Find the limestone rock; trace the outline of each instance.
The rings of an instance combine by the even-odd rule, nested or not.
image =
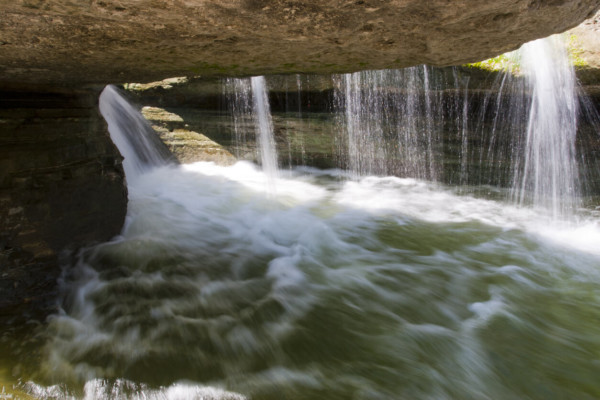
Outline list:
[[[179,115],[157,107],[147,107],[142,108],[142,113],[146,119],[152,123],[154,129],[162,140],[180,163],[188,163],[200,161],[211,161],[221,165],[230,165],[236,162],[236,158],[222,146],[201,133],[193,131],[189,127]]]
[[[568,32],[574,36],[573,40],[577,43],[574,44],[580,51],[579,57],[591,68],[600,69],[600,11],[590,18]]]
[[[398,68],[416,64],[449,65],[482,60],[516,48],[522,43],[572,28],[593,14],[600,5],[597,0],[429,0],[147,0],[0,0],[0,82],[31,82],[51,84],[67,84],[133,82],[148,82],[175,76],[234,76],[300,72],[311,73],[349,72],[363,69]]]
[[[570,36],[570,46],[575,57],[577,75],[580,82],[589,94],[594,96],[600,99],[600,11],[592,17],[568,32]]]
[[[26,91],[0,91],[0,291],[0,322],[4,328],[15,318],[41,318],[55,302],[57,280],[60,273],[59,260],[65,250],[77,251],[81,246],[108,240],[119,232],[123,224],[126,210],[127,196],[120,156],[109,137],[106,124],[98,112],[96,91],[79,91],[67,90],[51,92],[30,88]]]

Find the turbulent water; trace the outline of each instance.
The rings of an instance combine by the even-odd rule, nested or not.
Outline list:
[[[22,390],[41,398],[96,398],[245,399],[591,399],[600,397],[600,294],[600,227],[593,209],[575,225],[550,222],[536,211],[491,199],[503,196],[486,187],[476,196],[460,195],[452,188],[413,179],[369,176],[353,180],[340,170],[297,169],[277,178],[275,195],[267,190],[267,177],[252,164],[240,163],[228,168],[201,163],[157,168],[130,184],[129,215],[121,237],[84,251],[64,278],[63,312],[53,316],[43,333],[36,365],[20,366]]]
[[[253,133],[262,169],[245,161],[226,168],[209,163],[174,165],[139,112],[111,85],[100,97],[100,109],[108,123],[111,136],[124,156],[129,192],[128,216],[121,236],[81,251],[66,263],[61,281],[60,310],[44,325],[0,336],[0,398],[77,399],[361,399],[600,399],[600,208],[597,197],[589,195],[587,210],[579,203],[575,146],[577,108],[571,67],[556,72],[545,60],[547,41],[529,45],[535,69],[526,81],[500,74],[498,91],[484,97],[479,112],[471,111],[469,83],[453,68],[451,95],[442,95],[450,81],[428,66],[396,71],[371,71],[337,77],[334,83],[347,171],[301,167],[279,172],[265,78],[228,79],[225,86],[239,150]],[[451,166],[456,172],[449,185],[437,183]],[[592,105],[582,103],[584,113],[595,112]]]

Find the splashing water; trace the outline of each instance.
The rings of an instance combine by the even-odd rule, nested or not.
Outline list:
[[[379,71],[337,77],[339,103],[343,105],[351,172],[305,168],[277,172],[272,126],[264,77],[235,81],[242,113],[252,113],[250,126],[259,136],[263,170],[244,162],[226,168],[207,163],[173,166],[138,151],[128,138],[123,148],[134,147],[127,169],[130,200],[126,226],[115,240],[82,250],[64,272],[61,308],[38,333],[39,347],[17,349],[18,357],[0,368],[18,372],[19,389],[38,398],[163,399],[201,398],[222,399],[425,399],[600,398],[600,295],[600,227],[597,217],[581,216],[576,223],[545,219],[547,202],[559,188],[543,192],[562,179],[562,173],[549,171],[552,179],[538,177],[556,151],[542,134],[559,124],[563,135],[572,127],[566,122],[571,114],[547,94],[549,71],[532,74],[530,86],[514,89],[510,96],[500,91],[487,100],[480,114],[501,109],[503,100],[530,111],[525,118],[516,109],[496,118],[479,154],[467,139],[472,122],[467,88],[456,69],[452,71],[454,96],[445,104],[440,92],[415,90],[420,85],[439,88],[440,79],[426,66],[402,72]],[[498,146],[514,160],[514,194],[521,205],[466,195],[464,190],[428,181],[440,176],[441,119],[453,126],[449,136],[461,185],[470,177],[469,157],[490,158]],[[111,86],[104,91],[100,106],[113,131],[146,132],[129,121],[129,107]],[[525,119],[528,130],[500,144],[503,126]],[[558,120],[540,118],[552,107],[559,112]],[[565,212],[565,195],[558,193],[558,214]],[[369,175],[396,171],[411,178]],[[569,144],[555,162],[570,158]],[[523,207],[529,200],[543,202],[542,207]],[[391,150],[377,142],[391,140],[397,145]],[[507,89],[509,77],[498,81]]]
[[[514,179],[514,192],[520,203],[525,203],[528,196],[533,205],[550,210],[554,218],[571,215],[578,204],[579,188],[575,149],[578,115],[574,68],[570,64],[565,44],[559,35],[525,44],[520,50],[523,70],[530,88],[532,96],[527,129],[524,158],[522,168],[517,170]]]
[[[248,148],[247,141],[247,133],[254,130],[254,116],[252,106],[252,89],[249,79],[227,78],[224,82],[224,93],[227,100],[228,108],[232,118],[233,126],[233,131],[235,146],[235,156],[239,159],[245,159]]]
[[[600,395],[598,355],[600,351],[599,304],[596,287],[600,280],[600,228],[592,220],[573,229],[541,222],[538,211],[457,194],[454,189],[413,179],[372,176],[350,181],[343,171],[304,168],[282,173],[275,196],[266,194],[266,175],[247,162],[228,167],[201,163],[153,170],[130,186],[129,222],[118,239],[85,251],[66,277],[65,311],[53,317],[46,331],[48,341],[36,374],[38,383],[70,382],[70,391],[109,393],[127,388],[141,398],[163,395],[185,381],[190,394],[206,385],[260,399],[353,398],[458,398],[462,399],[545,398],[548,393],[564,398],[592,398]],[[43,394],[45,386],[37,384],[37,392]]]
[[[469,89],[469,78],[454,68],[450,71],[425,67],[415,67],[402,70],[367,71],[340,76],[336,80],[336,106],[341,115],[342,144],[347,158],[347,168],[359,175],[386,174],[447,182],[467,187],[475,183],[509,187],[508,198],[520,205],[545,209],[551,219],[571,219],[581,204],[581,196],[577,156],[575,145],[579,119],[578,104],[586,98],[577,94],[573,68],[570,64],[563,37],[557,35],[526,44],[518,51],[507,56],[520,62],[521,77],[510,71],[499,74],[493,90],[487,90],[487,94]],[[479,103],[469,98],[476,95]]]
[[[114,85],[108,85],[100,95],[99,104],[100,111],[108,124],[108,129],[112,140],[116,145],[124,158],[123,165],[128,181],[134,180],[144,173],[155,167],[167,165],[175,162],[174,157],[162,142],[144,117],[119,91]]]

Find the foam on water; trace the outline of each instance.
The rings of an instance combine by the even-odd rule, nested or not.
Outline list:
[[[54,399],[56,398],[74,400],[79,397],[85,400],[119,400],[123,399],[138,400],[187,400],[191,399],[206,400],[243,400],[247,399],[245,396],[235,393],[225,391],[219,388],[207,387],[189,384],[177,383],[165,388],[155,389],[146,386],[123,380],[119,380],[113,383],[97,379],[86,383],[84,387],[84,393],[81,397],[68,393],[61,387],[57,385],[49,387],[45,387],[32,383],[28,383],[25,387],[28,394],[37,398],[46,399]]]
[[[451,188],[412,179],[373,176],[351,181],[340,171],[298,169],[277,177],[277,194],[268,193],[265,174],[248,162],[224,168],[208,163],[154,169],[131,185],[128,223],[118,239],[84,251],[66,276],[64,311],[50,320],[47,344],[35,382],[30,391],[51,399],[52,383],[68,382],[80,398],[111,396],[116,387],[129,387],[133,398],[243,398],[277,399],[282,398],[519,398],[540,396],[539,389],[528,384],[534,378],[554,392],[571,398],[600,393],[596,378],[600,370],[592,354],[600,354],[600,328],[590,322],[599,316],[598,275],[600,230],[592,219],[569,231],[548,220],[541,229],[538,211],[473,196],[459,195]],[[555,368],[568,371],[561,381],[552,379]],[[204,395],[207,386],[231,391]],[[590,353],[572,352],[572,348],[585,348]],[[582,232],[588,243],[581,247]]]

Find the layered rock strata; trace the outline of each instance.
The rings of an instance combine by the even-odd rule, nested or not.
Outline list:
[[[26,91],[5,89],[0,94],[0,294],[0,320],[7,325],[15,319],[41,318],[54,305],[57,280],[60,273],[59,258],[66,255],[69,250],[75,251],[81,246],[109,239],[121,230],[126,212],[127,196],[120,156],[109,137],[106,124],[97,110],[97,91],[51,90],[44,88],[30,88]]]
[[[148,82],[175,76],[235,76],[301,72],[306,73],[349,72],[364,69],[399,68],[417,64],[452,65],[483,60],[516,48],[525,42],[569,29],[593,15],[600,5],[597,0],[498,0],[494,1],[468,0],[281,0],[33,0],[0,0],[0,81],[76,84],[89,83]]]
[[[142,113],[146,119],[152,123],[152,127],[180,163],[190,163],[198,161],[209,161],[221,165],[230,165],[235,163],[236,159],[228,150],[202,133],[194,131],[190,124],[186,123],[181,116],[173,112],[157,107],[151,107],[147,106],[142,108]]]

